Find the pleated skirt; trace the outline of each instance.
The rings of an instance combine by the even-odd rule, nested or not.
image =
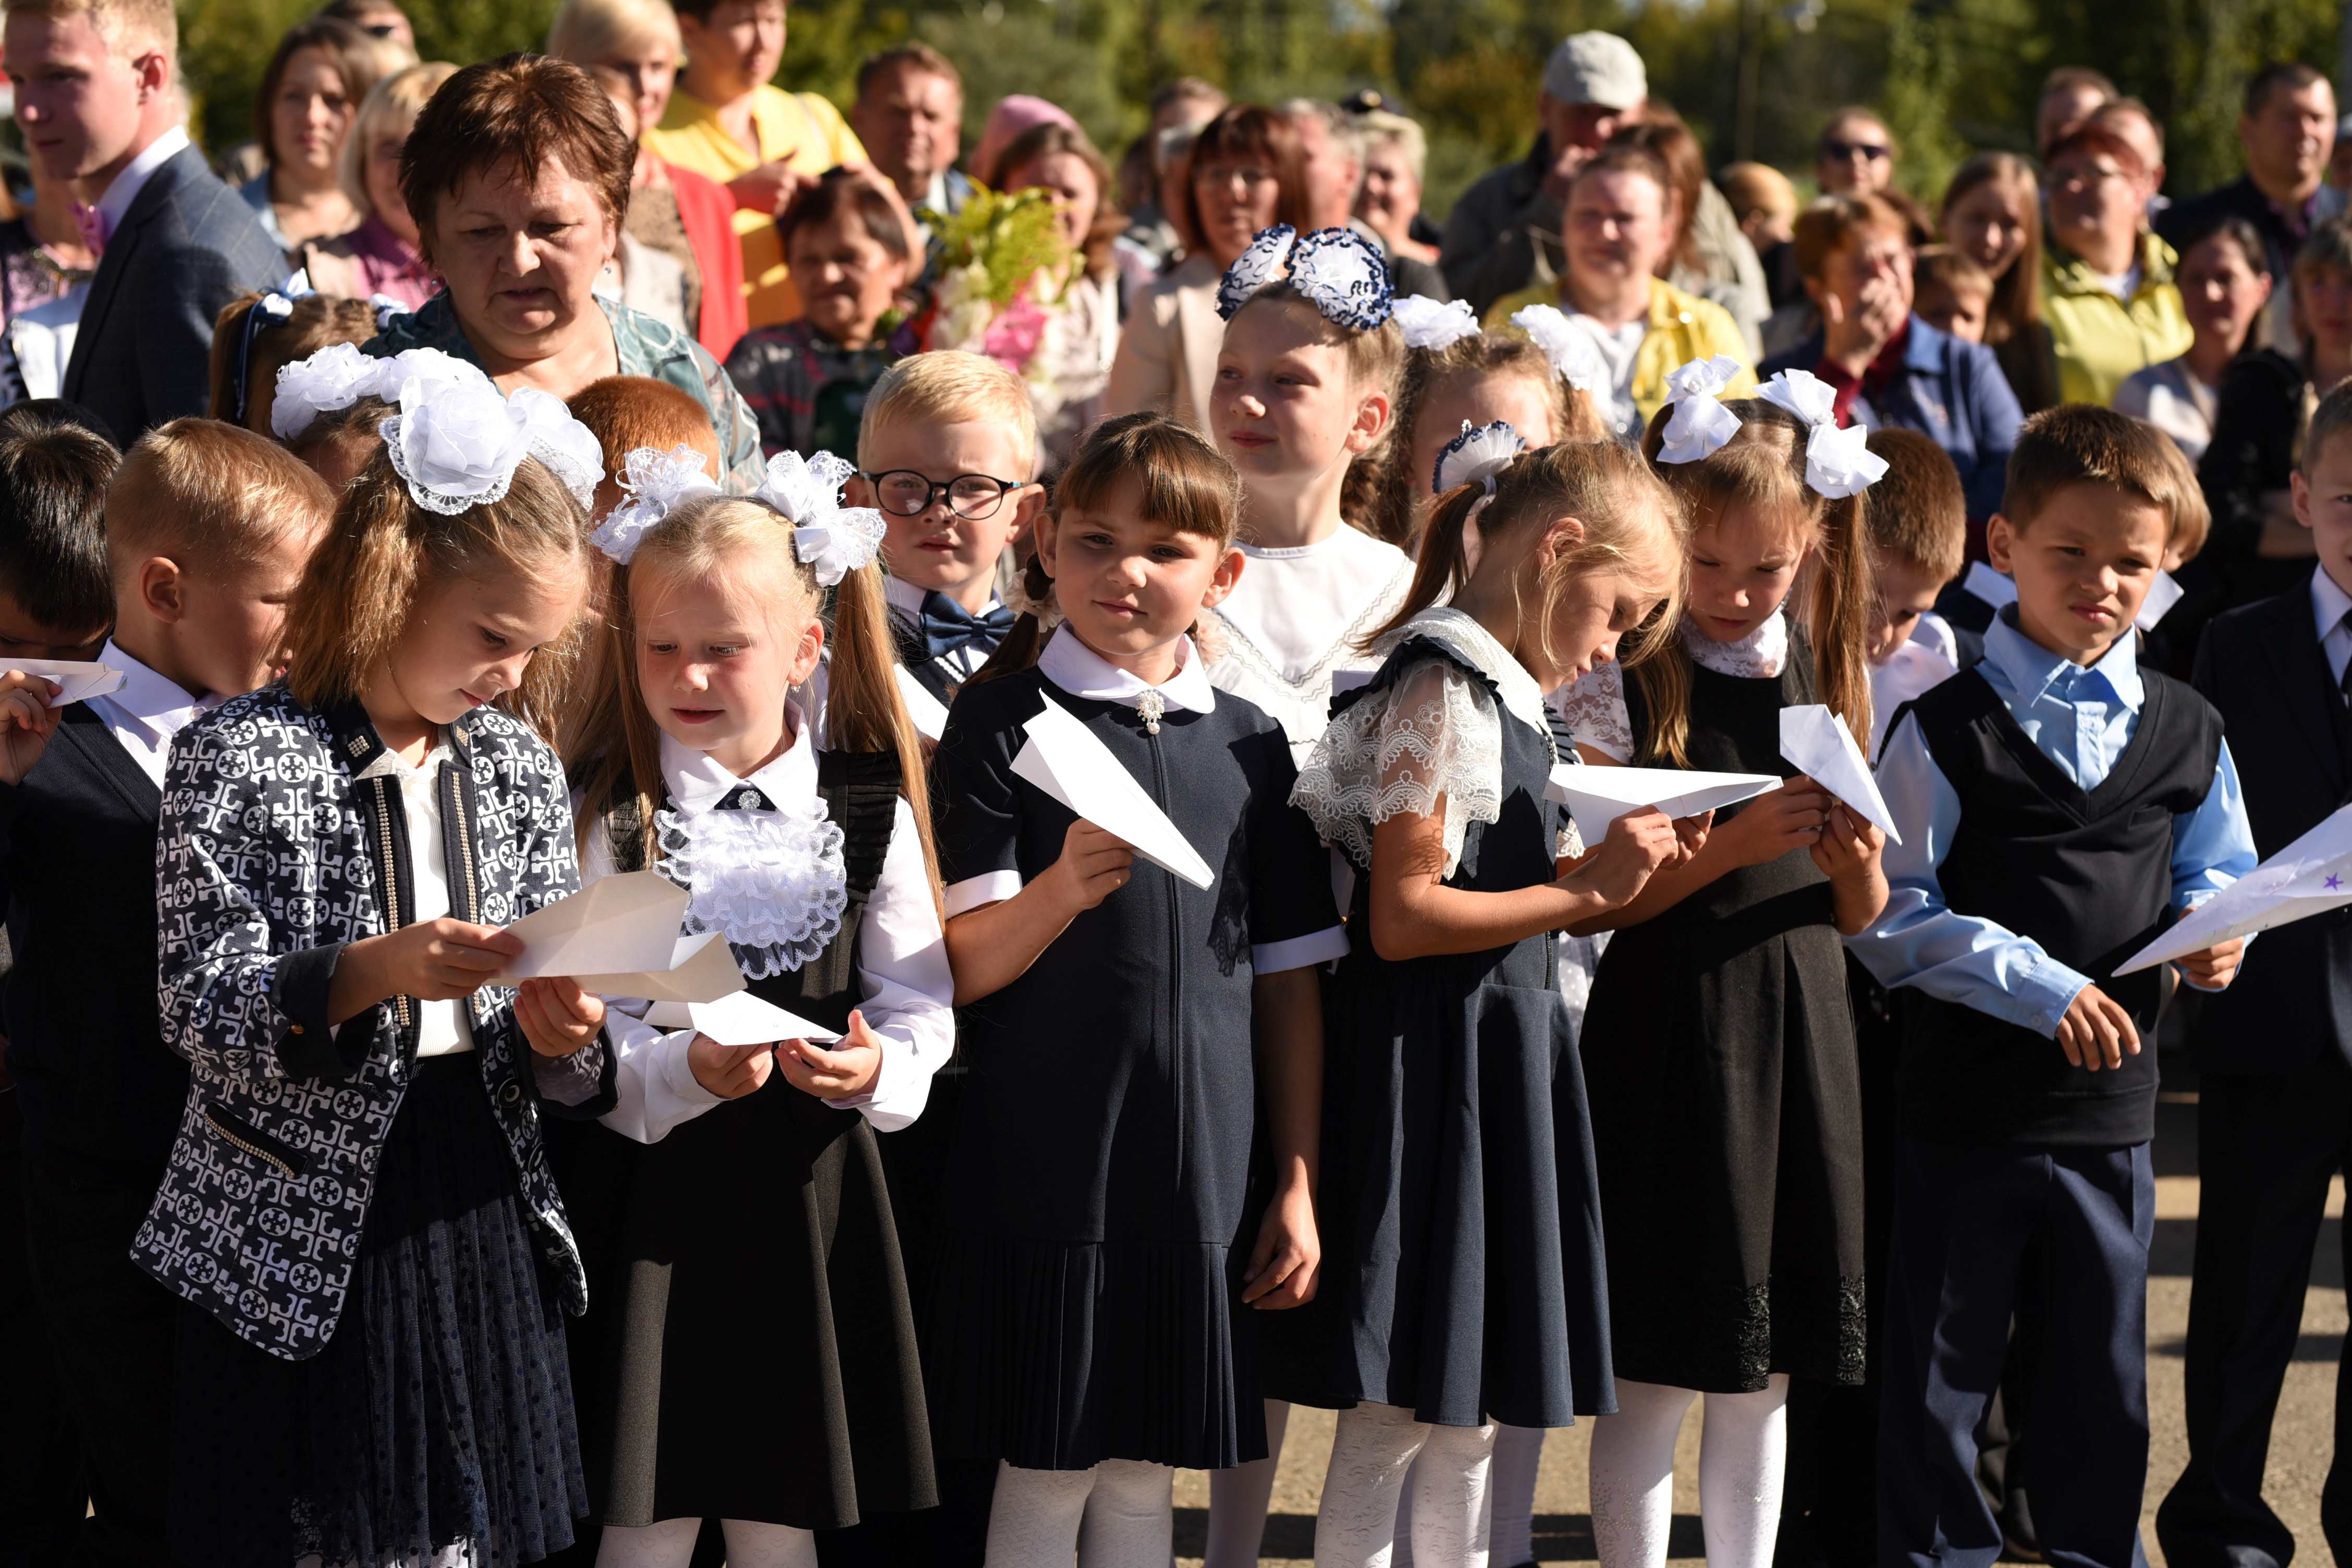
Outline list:
[[[247,1343],[198,1308],[184,1308],[177,1352],[171,1525],[173,1557],[184,1568],[274,1568],[312,1561],[329,1568],[401,1568],[438,1563],[495,1568],[536,1562],[568,1545],[587,1509],[559,1302],[521,1205],[510,1153],[491,1115],[478,1061],[470,1053],[422,1060],[385,1142],[349,1297],[335,1331],[317,1356],[289,1363]]]
[[[729,1518],[820,1531],[852,1526],[873,1515],[928,1509],[938,1502],[921,1369],[908,1283],[876,1135],[861,1115],[831,1108],[775,1075],[760,1091],[708,1110],[642,1152],[631,1175],[618,1263],[622,1276],[602,1382],[610,1415],[593,1424],[612,1444],[598,1469],[611,1478],[601,1515],[608,1524],[639,1527],[675,1518]]]

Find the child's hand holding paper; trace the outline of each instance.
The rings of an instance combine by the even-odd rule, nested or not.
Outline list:
[[[1842,718],[1824,705],[1811,704],[1783,709],[1780,714],[1781,756],[1897,845],[1903,842],[1890,812],[1874,782],[1869,765]]]
[[[1208,888],[1214,879],[1211,868],[1152,798],[1110,752],[1085,725],[1048,698],[1041,712],[1025,721],[1026,741],[1013,763],[1013,772],[1060,802],[1120,847],[1129,849],[1197,888]],[[1087,854],[1096,856],[1112,845],[1089,845]],[[1067,840],[1063,859],[1071,858]]]
[[[58,722],[58,708],[55,705],[56,681],[25,670],[13,668],[0,674],[0,778],[11,786],[21,784],[41,756]]]

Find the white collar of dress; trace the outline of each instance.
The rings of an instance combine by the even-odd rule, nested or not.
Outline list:
[[[1549,737],[1549,721],[1540,688],[1520,661],[1468,613],[1448,606],[1434,606],[1419,613],[1404,626],[1381,638],[1373,652],[1384,656],[1405,641],[1418,637],[1439,644],[1464,663],[1480,671],[1496,685],[1505,707],[1522,721]]]
[[[688,747],[665,733],[658,748],[661,768],[673,805],[681,811],[698,812],[743,804],[735,798],[748,786],[759,793],[771,807],[781,809],[794,802],[816,797],[816,749],[809,738],[809,725],[799,703],[786,700],[786,722],[793,740],[784,751],[747,777],[739,778],[707,753]]]
[[[1073,697],[1139,708],[1143,694],[1156,691],[1167,706],[1203,714],[1213,711],[1216,694],[1191,637],[1179,639],[1177,671],[1165,682],[1154,687],[1124,669],[1112,665],[1084,645],[1066,624],[1056,628],[1038,660],[1038,671],[1052,685]]]
[[[1687,618],[1681,624],[1685,646],[1695,661],[1714,672],[1740,679],[1775,678],[1784,671],[1789,658],[1790,635],[1784,608],[1777,610],[1746,636],[1729,642],[1719,642],[1704,635]]]

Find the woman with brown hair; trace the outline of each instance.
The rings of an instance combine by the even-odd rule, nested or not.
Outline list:
[[[1185,247],[1184,261],[1150,286],[1135,300],[1110,372],[1103,411],[1110,416],[1157,408],[1184,421],[1204,435],[1213,434],[1211,406],[1215,361],[1224,327],[1216,300],[1220,279],[1260,230],[1278,223],[1300,223],[1306,196],[1298,136],[1288,117],[1259,104],[1229,106],[1201,130],[1175,184],[1178,205],[1170,213]]]
[[[266,167],[240,189],[266,230],[292,258],[309,242],[349,233],[363,216],[340,181],[342,149],[359,105],[378,79],[414,59],[346,22],[321,15],[298,24],[282,37],[263,77],[254,108],[255,132]]]
[[[2042,202],[2038,180],[2031,163],[2015,154],[1997,152],[1978,154],[1961,166],[1946,189],[1937,219],[1945,238],[1958,250],[1978,263],[1995,281],[1982,342],[1994,352],[2025,416],[2036,413],[2059,402],[2056,365],[2050,330],[2042,319],[2041,294],[2042,237]]]
[[[1741,230],[1727,199],[1708,179],[1704,149],[1685,122],[1673,110],[1653,100],[1640,121],[1618,132],[1612,142],[1643,147],[1665,163],[1673,182],[1675,237],[1664,278],[1675,287],[1720,305],[1730,314],[1753,353],[1761,353],[1761,323],[1772,311],[1765,275],[1752,243]]]
[[[681,331],[595,294],[596,279],[614,254],[629,200],[636,151],[605,90],[585,71],[569,62],[518,54],[465,68],[427,102],[403,148],[401,194],[418,227],[420,250],[444,279],[445,289],[415,313],[395,317],[364,352],[387,357],[411,348],[436,347],[481,367],[506,391],[530,385],[562,399],[608,374],[647,375],[682,388],[709,410],[732,479],[748,490],[763,471],[757,424],[716,360]]]
[[[1119,274],[1112,248],[1127,219],[1113,203],[1108,166],[1082,129],[1045,121],[1021,132],[980,174],[988,187],[1008,193],[1034,188],[1050,191],[1056,200],[1062,234],[1073,251],[1066,277],[1054,280],[1049,308],[1060,318],[1041,346],[1041,354],[1051,354],[1043,379],[1030,382],[1038,417],[1046,472],[1056,472],[1069,462],[1087,430],[1102,416],[1110,372],[1119,342]]]

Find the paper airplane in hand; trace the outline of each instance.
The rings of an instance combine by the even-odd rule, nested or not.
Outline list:
[[[1622,816],[1654,806],[1672,819],[1683,819],[1749,799],[1782,785],[1779,776],[1670,769],[1589,765],[1569,763],[1554,767],[1546,791],[1549,799],[1569,805],[1579,834],[1588,848],[1598,847],[1612,823]]]
[[[524,951],[497,978],[501,984],[536,977],[570,976],[584,990],[608,994],[689,1003],[715,1001],[744,987],[740,970],[720,932],[681,937],[679,931],[689,900],[688,893],[652,870],[610,876],[507,927],[526,943]]]
[[[733,1047],[798,1039],[822,1044],[836,1041],[844,1037],[742,990],[714,1001],[686,1004],[657,1002],[646,1014],[646,1022],[660,1028],[689,1027],[719,1044]]]
[[[1127,843],[1136,853],[1195,887],[1206,889],[1214,879],[1213,871],[1161,809],[1096,735],[1048,697],[1041,712],[1025,722],[1027,739],[1013,763],[1013,771],[1069,808],[1074,814]]]
[[[2114,972],[2117,976],[2172,961],[2215,945],[2352,904],[2352,805],[2335,813],[2253,870],[2189,913]]]
[[[55,682],[61,689],[48,702],[52,709],[115,692],[126,683],[126,672],[95,662],[25,659],[0,662],[0,668],[16,669]]]
[[[1811,704],[1784,708],[1780,715],[1781,752],[1784,759],[1885,833],[1889,840],[1898,845],[1903,841],[1869,767],[1843,719],[1823,704]]]
[[[2153,631],[2165,616],[2184,596],[2185,591],[2169,573],[2159,570],[2152,581],[2146,598],[2135,619],[2135,626],[2143,632]]]

